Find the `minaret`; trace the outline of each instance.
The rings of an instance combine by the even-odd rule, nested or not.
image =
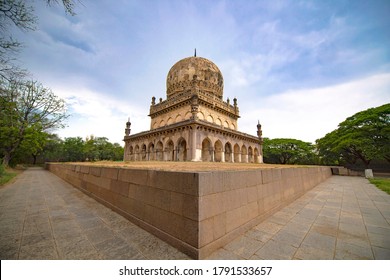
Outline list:
[[[259,158],[258,163],[263,163],[263,144],[262,131],[262,127],[258,119],[257,130],[257,135],[259,139]]]
[[[262,127],[258,119],[257,130],[257,136],[258,136],[261,141],[262,139],[262,128],[261,130]]]
[[[131,127],[130,117],[129,117],[127,122],[126,123],[125,136],[129,136],[131,131],[130,127]]]
[[[238,113],[237,98],[234,98],[233,101],[233,105],[236,113]]]

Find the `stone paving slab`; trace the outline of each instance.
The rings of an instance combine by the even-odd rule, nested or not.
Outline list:
[[[19,175],[13,183],[0,188],[0,259],[33,259],[37,260],[64,259],[80,260],[117,259],[190,259],[188,256],[133,224],[124,218],[73,187],[48,171],[38,168],[31,168]]]
[[[241,242],[241,236],[211,255],[208,259],[234,259],[239,252],[248,252],[248,254],[240,254],[241,259],[278,259],[289,260],[293,259],[312,260],[330,260],[335,259],[341,260],[345,259],[354,260],[390,259],[390,195],[378,189],[367,180],[360,177],[333,176],[295,201],[247,232],[245,243]],[[245,251],[243,247],[252,244],[250,240],[256,240],[264,244],[259,248],[252,245],[252,251]]]
[[[186,255],[102,205],[46,170],[32,167],[20,174],[14,182],[0,189],[0,259],[166,259],[190,259]],[[390,259],[390,196],[369,183],[366,179],[358,177],[333,176],[247,232],[212,254],[208,259],[302,259],[306,260],[313,259]]]

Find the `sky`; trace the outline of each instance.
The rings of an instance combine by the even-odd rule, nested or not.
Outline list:
[[[106,137],[112,142],[123,143],[125,124],[130,116],[132,134],[150,129],[149,109],[152,96],[166,99],[166,78],[169,70],[177,61],[193,55],[196,47],[197,56],[204,57],[214,62],[220,69],[224,78],[224,99],[237,97],[241,117],[238,122],[238,130],[256,136],[257,122],[262,123],[263,137],[274,138],[292,138],[311,143],[337,128],[338,124],[357,112],[390,103],[390,0],[352,1],[341,0],[327,1],[282,0],[260,1],[198,0],[194,1],[176,0],[84,0],[76,1],[75,16],[67,15],[61,5],[47,6],[43,0],[35,0],[33,4],[38,21],[37,30],[27,32],[15,31],[14,37],[23,43],[24,47],[19,56],[20,63],[32,73],[32,78],[51,88],[54,93],[67,101],[69,117],[66,129],[55,131],[60,137]]]

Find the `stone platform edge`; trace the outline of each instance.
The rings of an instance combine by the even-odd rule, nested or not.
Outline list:
[[[222,247],[281,208],[293,201],[318,184],[332,176],[330,167],[318,166],[273,168],[232,171],[170,171],[97,166],[66,163],[46,163],[46,169],[82,191],[101,203],[122,215],[137,225],[148,231],[195,259],[204,259],[218,248]]]

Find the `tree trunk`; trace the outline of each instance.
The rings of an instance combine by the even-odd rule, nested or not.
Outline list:
[[[19,131],[19,136],[16,140],[15,142],[11,143],[11,145],[7,147],[6,148],[4,152],[3,165],[7,167],[9,166],[9,163],[12,158],[14,152],[19,146],[24,137],[23,134],[25,130],[25,128],[26,127],[22,126]]]
[[[9,163],[11,159],[11,154],[7,151],[4,152],[3,165],[6,167],[10,166],[9,165]]]
[[[38,155],[32,154],[33,158],[33,165],[35,165],[36,164],[37,156]]]
[[[363,155],[359,154],[361,155],[359,156],[363,163],[364,163],[365,167],[365,169],[368,169],[369,167],[369,165],[371,161],[371,159],[366,159]]]

